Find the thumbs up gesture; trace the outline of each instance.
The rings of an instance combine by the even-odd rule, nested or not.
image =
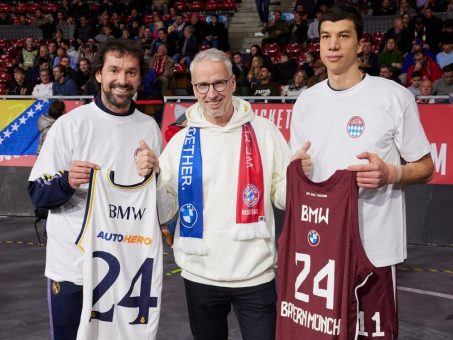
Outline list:
[[[136,153],[136,157],[135,159],[137,172],[140,176],[144,177],[150,175],[154,171],[155,173],[159,173],[159,165],[158,158],[156,154],[146,143],[142,138],[139,142],[139,147]]]
[[[302,167],[304,172],[307,177],[310,177],[312,173],[313,168],[313,164],[311,158],[311,156],[307,153],[311,145],[311,141],[306,141],[302,147],[293,155],[292,160],[299,159],[301,160]]]

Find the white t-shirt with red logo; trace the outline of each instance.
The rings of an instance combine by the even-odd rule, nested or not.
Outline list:
[[[327,180],[337,169],[344,169],[351,165],[366,164],[368,160],[360,160],[355,157],[365,151],[378,154],[385,162],[396,165],[401,164],[400,157],[409,162],[417,161],[430,152],[430,146],[420,122],[417,105],[412,94],[405,88],[392,81],[367,75],[362,81],[347,90],[337,91],[330,88],[326,80],[302,92],[295,103],[292,116],[290,145],[293,152],[299,149],[306,141],[312,141],[309,151],[313,164],[312,181],[317,182]],[[368,257],[375,266],[386,266],[402,262],[406,257],[406,234],[404,193],[400,185],[389,185],[376,189],[359,189],[359,223],[362,242]]]

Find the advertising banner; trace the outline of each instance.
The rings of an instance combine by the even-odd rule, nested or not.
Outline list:
[[[430,183],[433,184],[453,184],[453,104],[419,104],[420,117],[428,138],[431,143],[431,153],[434,161],[435,169],[434,176]],[[286,103],[270,104],[259,103],[251,105],[256,114],[269,119],[279,128],[286,140],[289,140],[290,134],[290,124],[293,104]],[[165,137],[165,132],[168,126],[174,123],[179,116],[185,112],[186,108],[193,104],[185,102],[186,103],[166,103],[162,123],[162,129],[164,144],[166,144]]]

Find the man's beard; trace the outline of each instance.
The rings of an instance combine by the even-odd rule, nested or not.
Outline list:
[[[123,109],[128,107],[130,104],[135,93],[133,87],[129,85],[124,86],[120,85],[112,85],[111,87],[110,85],[108,91],[104,92],[107,100],[108,100],[111,105],[119,109]],[[111,89],[115,87],[122,88],[126,88],[129,92],[124,98],[122,102],[118,102],[118,101],[115,96],[112,92]]]

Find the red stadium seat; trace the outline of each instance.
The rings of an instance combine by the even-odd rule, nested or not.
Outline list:
[[[17,48],[21,48],[23,47],[25,43],[25,39],[14,39],[10,41],[12,42],[11,43],[13,47]]]
[[[25,20],[27,24],[28,24],[30,25],[33,21],[34,17],[32,16],[27,16]]]
[[[296,58],[301,51],[303,50],[302,45],[303,44],[297,43],[290,43],[286,45],[285,50],[291,58]]]
[[[43,4],[42,9],[43,13],[47,14],[56,12],[58,9],[58,4],[56,3],[46,3],[48,4]]]
[[[217,11],[219,7],[219,5],[217,1],[208,0],[205,5],[205,11]]]
[[[199,21],[204,22],[206,22],[206,16],[204,15],[198,15],[198,17]]]
[[[6,95],[6,84],[4,84],[0,83],[0,95]]]
[[[3,49],[7,48],[9,45],[9,41],[6,39],[0,39],[0,48]]]
[[[33,44],[34,47],[38,47],[42,45],[45,45],[46,44],[46,40],[42,39],[36,39],[38,38],[34,39]]]
[[[308,43],[307,46],[307,50],[313,52],[319,52],[320,46],[320,45],[321,44],[317,43],[311,42],[313,43]]]
[[[175,63],[174,69],[174,73],[177,74],[185,74],[189,73],[187,71],[187,67],[183,64],[177,63],[176,65]]]
[[[3,11],[7,13],[11,13],[11,7],[9,3],[0,3],[0,11]]]
[[[236,9],[236,4],[235,0],[225,0],[219,5],[219,9],[225,11],[235,11]]]
[[[306,61],[306,56],[305,52],[300,52],[297,56],[296,61],[297,59],[297,63],[299,66],[305,63]]]
[[[184,16],[184,21],[187,23],[189,23],[191,19],[191,14],[187,14],[185,15]]]
[[[177,11],[182,12],[186,10],[186,2],[182,1],[177,1],[174,3],[174,7],[175,7]]]
[[[6,50],[6,56],[10,59],[15,59],[19,54],[21,47],[9,46]]]
[[[25,3],[17,3],[14,8],[14,13],[17,14],[26,14],[28,10],[28,5]]]
[[[11,80],[11,75],[9,73],[5,72],[0,72],[0,83],[6,83]]]
[[[197,12],[205,10],[204,9],[204,5],[202,1],[198,1],[196,0],[188,4],[188,9],[193,12]]]
[[[366,32],[364,33],[363,34],[363,40],[366,41],[372,41],[372,35],[370,33]]]
[[[30,14],[34,14],[36,10],[42,10],[42,7],[40,3],[29,3],[27,8],[27,12]]]
[[[152,15],[150,13],[149,15],[145,15],[143,18],[143,23],[147,25],[148,25],[154,21],[154,19]]]
[[[373,39],[374,43],[380,43],[382,40],[384,36],[384,33],[382,32],[375,32],[373,35]]]
[[[280,52],[280,48],[278,44],[274,43],[270,43],[262,46],[262,53],[267,56],[271,56],[279,52]]]

